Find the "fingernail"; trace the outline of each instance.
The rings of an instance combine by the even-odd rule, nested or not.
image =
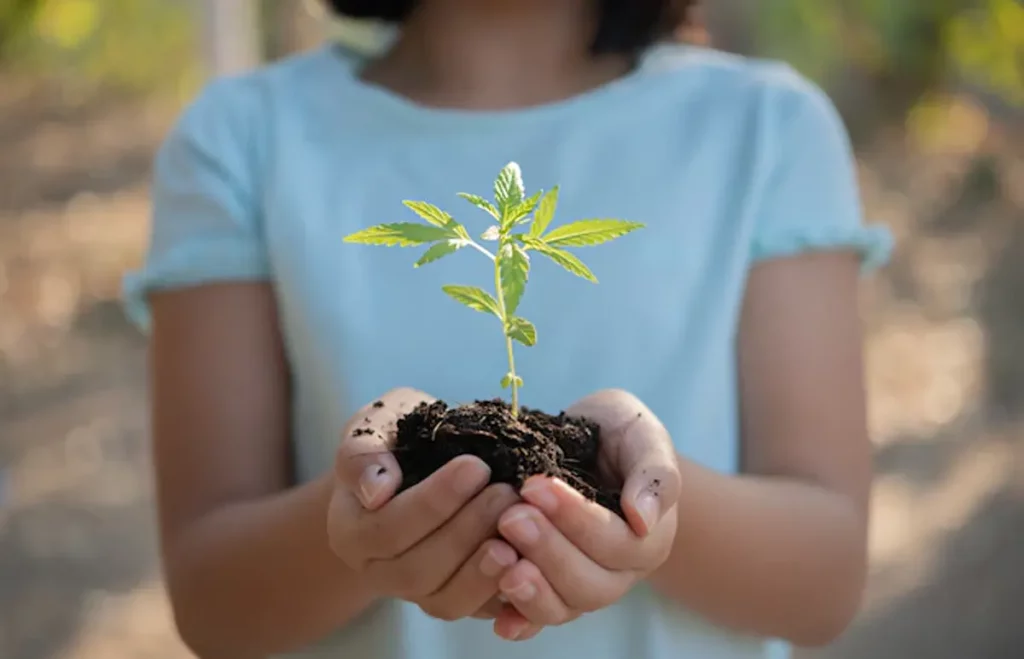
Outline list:
[[[529,628],[529,622],[523,622],[513,626],[507,638],[511,641],[517,641],[525,635]]]
[[[505,533],[514,538],[522,544],[529,545],[536,543],[540,537],[540,531],[537,525],[530,517],[529,513],[523,512],[519,512],[507,519],[503,525]]]
[[[474,494],[478,491],[486,484],[490,477],[490,469],[484,464],[478,461],[474,460],[459,467],[454,477],[453,487],[458,494],[465,496]]]
[[[515,556],[510,556],[503,552],[497,552],[491,548],[485,555],[481,561],[480,566],[480,570],[485,576],[493,578],[498,576],[506,569],[515,563]]]
[[[359,482],[360,497],[364,506],[369,507],[375,503],[377,497],[383,489],[387,486],[389,478],[386,468],[379,465],[371,465],[364,470]]]
[[[553,491],[550,483],[541,478],[534,478],[526,482],[521,491],[522,497],[548,514],[552,514],[558,509],[558,501],[557,496]]]
[[[514,601],[527,602],[534,598],[537,592],[536,588],[531,582],[526,581],[512,589],[503,591],[504,593]]]
[[[638,497],[635,504],[636,508],[646,527],[647,532],[650,532],[657,523],[660,516],[660,503],[658,498],[654,493],[647,491],[643,491]]]

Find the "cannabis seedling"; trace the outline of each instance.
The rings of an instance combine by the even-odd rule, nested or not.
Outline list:
[[[519,416],[518,392],[524,381],[516,372],[513,350],[513,340],[530,347],[536,344],[537,333],[533,323],[515,314],[524,293],[529,276],[531,251],[547,257],[571,273],[595,283],[597,279],[583,261],[563,248],[595,245],[611,241],[644,226],[638,223],[614,219],[593,219],[574,222],[548,231],[558,203],[558,187],[526,197],[520,166],[513,162],[503,168],[495,181],[493,202],[475,194],[459,193],[460,197],[489,214],[495,222],[480,235],[480,241],[497,243],[494,254],[472,238],[467,229],[438,207],[423,201],[404,201],[405,205],[427,223],[408,222],[377,225],[347,236],[343,241],[358,244],[407,247],[430,245],[414,266],[423,266],[470,246],[493,262],[495,295],[473,286],[447,285],[441,288],[453,299],[474,310],[495,316],[501,323],[506,344],[508,372],[501,381],[502,387],[511,390],[511,410],[514,417]],[[516,231],[528,222],[528,229]]]

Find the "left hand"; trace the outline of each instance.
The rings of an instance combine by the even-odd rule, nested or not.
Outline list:
[[[638,582],[656,570],[669,556],[677,529],[676,505],[680,492],[680,477],[676,454],[666,428],[637,397],[619,390],[607,390],[586,397],[567,409],[567,414],[593,420],[601,429],[599,462],[603,476],[624,483],[621,501],[628,523],[604,507],[589,501],[561,481],[541,476],[530,478],[520,491],[525,503],[514,505],[499,520],[499,533],[522,555],[519,561],[505,572],[498,585],[508,603],[495,620],[495,633],[508,640],[525,640],[536,635],[545,626],[562,625],[588,612],[604,608],[619,600]]]

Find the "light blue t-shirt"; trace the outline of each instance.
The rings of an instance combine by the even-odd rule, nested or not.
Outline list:
[[[684,46],[668,45],[653,48],[633,74],[568,101],[517,111],[475,112],[424,108],[358,79],[359,57],[330,46],[243,76],[214,81],[187,110],[159,153],[155,169],[152,243],[145,266],[126,280],[127,305],[135,321],[147,326],[146,292],[218,281],[270,280],[276,293],[294,382],[294,440],[299,481],[328,470],[345,421],[358,407],[395,386],[412,386],[454,403],[499,396],[506,355],[492,319],[454,304],[439,289],[445,283],[488,286],[489,263],[469,250],[414,271],[415,251],[342,244],[342,236],[374,224],[416,220],[402,200],[424,200],[439,205],[476,233],[487,226],[487,216],[455,196],[457,192],[487,193],[502,165],[519,162],[529,191],[561,186],[558,222],[611,216],[646,223],[646,229],[580,254],[602,283],[594,286],[537,257],[519,313],[538,326],[538,346],[517,349],[523,404],[555,412],[594,390],[613,387],[634,391],[664,421],[681,455],[722,472],[736,472],[739,452],[735,340],[745,280],[755,262],[816,250],[859,249],[867,267],[886,258],[887,232],[863,225],[850,147],[840,119],[825,94],[787,67]],[[730,633],[641,587],[618,604],[520,644],[499,640],[485,621],[440,622],[403,602],[384,602],[327,640],[294,656],[381,659],[774,659],[789,654],[783,643]]]

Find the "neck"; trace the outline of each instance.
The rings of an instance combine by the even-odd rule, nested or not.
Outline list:
[[[400,37],[389,52],[366,68],[363,78],[425,105],[471,109],[510,109],[556,101],[587,91],[626,73],[630,63],[622,56],[594,57],[589,51],[597,23],[592,0],[427,0],[404,25]]]

